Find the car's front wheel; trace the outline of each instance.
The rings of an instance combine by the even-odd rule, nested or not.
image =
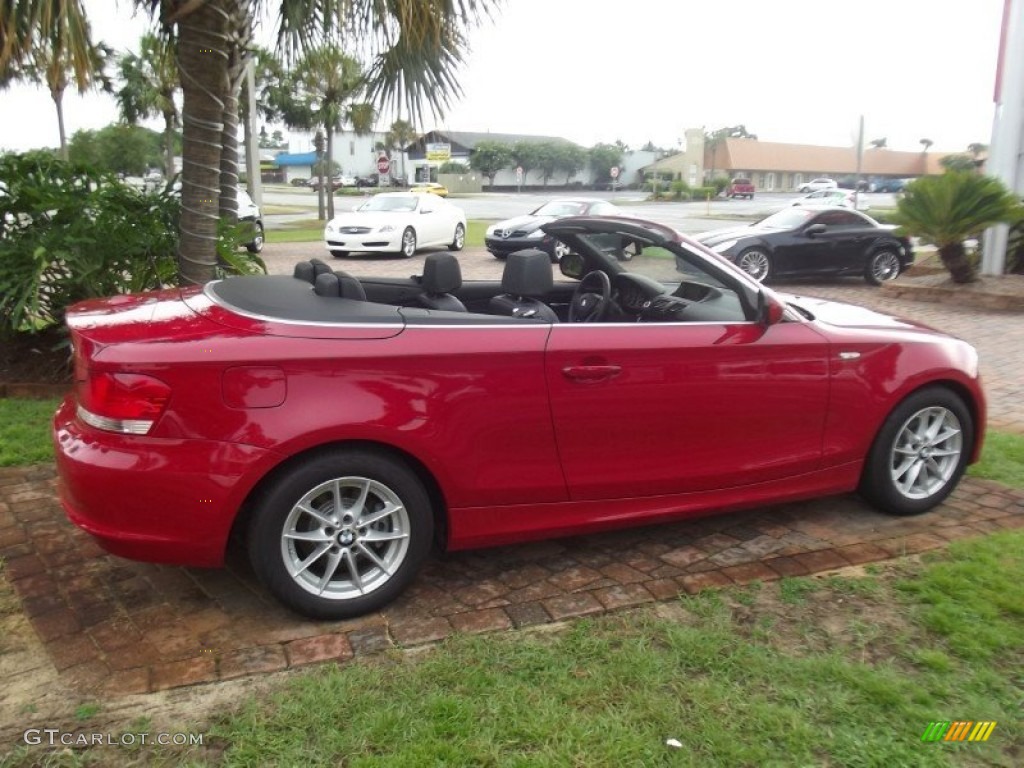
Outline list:
[[[739,255],[736,262],[737,266],[758,282],[763,282],[768,278],[771,273],[771,259],[767,251],[760,248],[750,248]]]
[[[402,234],[400,249],[400,253],[407,258],[413,257],[416,253],[417,239],[415,231],[412,227],[407,227]]]
[[[555,240],[552,245],[550,253],[551,259],[553,263],[560,263],[563,257],[569,254],[570,250],[569,246],[559,240]]]
[[[876,252],[870,256],[865,267],[865,279],[869,284],[878,285],[894,279],[899,276],[901,268],[899,257],[896,251],[885,248]]]
[[[897,515],[911,515],[925,512],[943,501],[954,488],[964,472],[974,441],[974,424],[971,414],[961,398],[946,387],[932,386],[912,394],[895,408],[882,425],[865,463],[860,486],[860,493],[882,511]]]
[[[429,498],[420,480],[406,465],[383,454],[365,450],[339,449],[306,459],[282,472],[256,500],[248,544],[252,567],[268,590],[293,610],[316,619],[344,619],[377,610],[391,601],[410,583],[428,553],[433,539],[433,519]]]
[[[265,237],[262,223],[256,221],[254,228],[253,239],[245,246],[250,253],[256,254],[261,253],[264,247]]]
[[[455,251],[459,251],[463,249],[465,242],[465,228],[461,223],[456,226],[453,240],[450,246],[450,250]]]

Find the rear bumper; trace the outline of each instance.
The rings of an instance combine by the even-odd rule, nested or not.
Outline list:
[[[73,397],[63,402],[54,419],[53,436],[59,480],[60,501],[70,521],[94,537],[102,547],[113,554],[130,559],[195,566],[217,566],[223,563],[227,541],[239,507],[251,488],[245,479],[267,456],[267,451],[247,446],[210,441],[157,438],[123,435],[94,429],[76,420]]]

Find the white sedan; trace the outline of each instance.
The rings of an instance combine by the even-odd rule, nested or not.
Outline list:
[[[863,210],[867,210],[870,206],[864,194],[855,195],[853,191],[842,189],[823,189],[811,193],[799,198],[792,203],[793,206],[816,205],[832,205]]]
[[[411,258],[420,247],[443,246],[453,251],[462,250],[465,241],[466,219],[462,209],[437,196],[402,192],[377,194],[350,212],[340,214],[328,222],[324,230],[325,247],[334,257],[344,257],[353,252],[397,253]]]

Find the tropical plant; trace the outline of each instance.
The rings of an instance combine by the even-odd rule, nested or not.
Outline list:
[[[950,171],[937,176],[924,177],[907,184],[893,219],[906,234],[919,237],[937,246],[941,260],[955,283],[969,283],[977,279],[976,268],[966,254],[964,241],[996,223],[1013,221],[1020,215],[1021,205],[999,180],[967,171]]]
[[[740,138],[757,139],[757,135],[749,132],[743,124],[733,126],[728,126],[720,128],[712,132],[705,132],[705,152],[710,153],[711,159],[709,166],[709,176],[713,177],[715,174],[716,155],[719,147],[729,138]]]
[[[164,136],[143,127],[121,124],[111,124],[97,131],[87,130],[75,131],[69,143],[69,159],[76,163],[91,165],[99,170],[124,175],[140,176],[150,168],[159,166],[165,157],[162,147]],[[178,146],[177,136],[172,136],[172,150]]]
[[[61,157],[68,158],[67,139],[64,122],[63,96],[71,80],[81,94],[95,87],[109,92],[111,85],[105,71],[113,52],[108,46],[91,42],[89,26],[77,0],[7,0],[0,11],[0,89],[18,81],[37,84],[48,89],[56,109]],[[29,31],[38,28],[39,35],[33,37]]]
[[[334,43],[307,52],[286,76],[287,87],[282,91],[278,107],[285,122],[289,127],[307,130],[322,128],[326,138],[327,158],[334,159],[334,135],[346,123],[351,125],[357,135],[365,135],[371,132],[375,115],[371,106],[360,101],[365,83],[364,74],[359,62]],[[327,184],[327,217],[334,218],[333,187]]]
[[[566,184],[569,184],[570,180],[586,166],[588,155],[585,149],[575,144],[570,143],[562,145],[557,158],[556,166],[556,170],[566,174]]]
[[[970,171],[975,171],[978,166],[973,157],[967,154],[959,153],[944,156],[939,161],[940,165],[947,171],[957,171],[961,172]]]
[[[144,290],[169,284],[174,280],[179,200],[170,190],[141,191],[121,183],[115,175],[95,170],[87,165],[59,160],[47,151],[0,156],[0,178],[5,179],[5,194],[0,197],[0,329],[9,332],[35,331],[61,323],[66,306],[83,299]]]
[[[967,149],[975,159],[978,159],[982,153],[986,151],[988,147],[985,143],[974,142],[968,145]]]
[[[513,151],[511,146],[504,143],[492,141],[481,141],[476,144],[470,156],[470,166],[488,178],[489,185],[493,186],[497,173],[511,165],[513,158]]]
[[[400,175],[404,183],[407,179],[405,165],[405,150],[419,135],[413,123],[403,119],[397,119],[391,125],[385,137],[385,147],[390,155],[398,149],[401,162]]]
[[[530,170],[537,168],[541,160],[542,151],[537,142],[525,141],[517,141],[512,146],[512,150],[513,160],[518,167],[522,167],[524,183],[528,176]]]
[[[178,69],[176,61],[173,38],[145,33],[140,41],[138,54],[130,52],[123,55],[119,62],[121,85],[116,94],[121,117],[130,125],[137,125],[141,119],[159,115],[164,119],[163,145],[163,164],[165,177],[169,179],[174,176],[175,131],[180,127],[180,118],[175,96],[179,86]]]

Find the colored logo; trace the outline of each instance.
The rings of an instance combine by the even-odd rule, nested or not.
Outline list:
[[[996,725],[996,721],[933,721],[928,726],[920,739],[925,742],[936,742],[940,741],[953,742],[983,742],[988,740]]]

